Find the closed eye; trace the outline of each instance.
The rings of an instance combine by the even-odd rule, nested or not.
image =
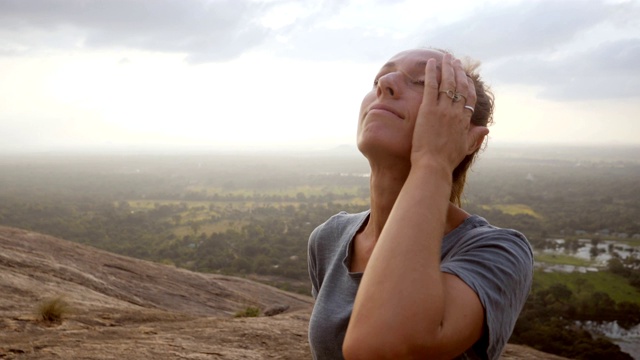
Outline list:
[[[377,87],[379,83],[379,81],[381,77],[382,76],[379,76],[375,78],[373,82],[373,87]]]
[[[425,82],[425,80],[423,79],[415,79],[405,74],[406,78],[407,76],[411,83],[418,86],[424,86]],[[376,77],[373,82],[373,87],[377,87],[380,79],[380,78],[385,75],[383,74]]]

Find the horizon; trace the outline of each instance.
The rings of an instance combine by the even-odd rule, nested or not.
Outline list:
[[[260,161],[267,161],[288,158],[325,158],[348,159],[366,164],[366,159],[359,151],[355,145],[344,144],[333,147],[317,148],[265,148],[223,149],[190,147],[162,148],[140,147],[74,149],[52,149],[9,151],[0,151],[0,161],[11,163],[18,161],[54,162],[61,159],[71,160],[75,159],[102,158],[124,159],[140,157],[159,158],[180,158],[235,158],[239,160]],[[580,162],[593,163],[600,163],[619,162],[633,164],[640,164],[640,159],[637,155],[640,151],[640,144],[575,144],[570,143],[558,144],[539,143],[493,142],[483,149],[475,161],[474,169],[478,168],[484,161],[529,159],[546,160],[574,161],[577,166]]]
[[[266,144],[253,146],[245,144],[231,146],[208,144],[108,144],[41,146],[14,146],[0,145],[0,154],[64,153],[161,153],[165,152],[170,153],[241,153],[239,154],[257,152],[276,153],[299,152],[306,153],[327,152],[339,150],[352,150],[358,154],[357,144],[347,142],[337,143],[301,144],[297,145],[289,144],[278,144],[272,145]],[[558,141],[554,142],[536,141],[515,141],[490,139],[485,144],[485,148],[489,150],[493,147],[504,148],[539,147],[564,148],[608,148],[612,149],[631,148],[640,148],[640,143],[630,142],[614,142]]]

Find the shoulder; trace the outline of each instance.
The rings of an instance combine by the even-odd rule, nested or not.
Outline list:
[[[482,292],[482,288],[500,287],[507,283],[520,290],[522,295],[526,296],[532,281],[534,264],[533,251],[526,237],[519,231],[492,226],[486,220],[481,217],[474,215],[468,219],[458,228],[448,234],[443,241],[441,268],[460,277],[478,292]],[[487,285],[493,283],[491,287]]]
[[[335,262],[346,256],[346,252],[350,241],[359,228],[369,215],[369,210],[359,213],[353,214],[342,212],[332,216],[326,221],[314,229],[309,238],[308,245],[308,260],[311,266],[319,268]]]
[[[342,238],[344,234],[348,233],[355,228],[359,227],[369,214],[369,210],[359,213],[352,214],[343,211],[332,216],[326,221],[315,228],[312,232],[309,239],[309,246],[316,246],[320,243],[324,243],[334,241],[338,241]]]
[[[482,250],[493,253],[501,253],[505,256],[515,256],[521,259],[523,263],[522,265],[533,267],[533,252],[530,244],[524,234],[514,229],[502,228],[491,225],[483,218],[476,215],[472,215],[459,227],[447,235],[444,240],[443,246],[448,253],[442,254],[451,256],[456,254]]]
[[[332,268],[337,268],[346,255],[349,242],[357,230],[366,219],[370,211],[366,211],[361,213],[351,214],[345,212],[341,212],[333,216],[323,223],[315,228],[309,237],[308,248],[308,264],[310,276],[313,286],[312,293],[315,298],[323,283],[326,273]]]

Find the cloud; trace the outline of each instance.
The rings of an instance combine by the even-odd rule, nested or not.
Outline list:
[[[271,46],[276,54],[284,57],[318,61],[381,62],[385,60],[395,53],[404,50],[412,45],[410,37],[404,37],[389,41],[389,34],[373,32],[357,28],[328,29],[322,28],[305,28],[287,33],[285,42]]]
[[[402,9],[401,1],[380,0],[363,4],[356,1],[338,0],[311,0],[302,2],[291,0],[42,0],[36,1],[0,0],[0,55],[30,55],[41,51],[77,49],[130,49],[185,54],[188,62],[195,63],[225,61],[235,58],[248,51],[258,49],[283,57],[317,61],[349,60],[353,61],[386,59],[392,54],[388,45],[398,51],[413,45],[415,40],[405,35],[401,36],[378,24],[376,14],[393,9]]]
[[[557,100],[640,96],[637,60],[640,37],[640,4],[635,1],[592,0],[587,4],[581,1],[553,1],[485,2],[469,3],[467,14],[448,10],[448,5],[435,10],[419,1],[378,0],[372,2],[353,0],[311,0],[302,2],[293,0],[46,0],[0,0],[0,56],[11,56],[58,49],[128,49],[183,54],[189,63],[219,62],[233,59],[248,51],[257,50],[273,54],[277,57],[308,61],[380,63],[395,53],[410,47],[427,45],[448,49],[459,55],[467,55],[483,61],[485,74],[490,81],[540,87],[540,97]]]
[[[582,33],[600,24],[611,20],[618,8],[625,5],[606,4],[602,1],[590,1],[588,5],[579,1],[548,1],[528,1],[510,5],[486,6],[478,8],[470,16],[450,24],[427,30],[424,39],[425,44],[449,49],[457,53],[469,55],[487,61],[507,56],[556,51],[565,44],[575,39]]]
[[[482,60],[489,79],[505,83],[540,87],[540,98],[556,100],[577,100],[636,97],[640,95],[640,68],[637,64],[640,54],[640,7],[635,1],[618,2],[590,1],[588,5],[580,1],[546,1],[521,2],[516,4],[480,7],[471,16],[447,25],[431,29],[424,39],[424,43],[451,50],[456,54],[469,56]]]
[[[358,1],[336,0],[309,0],[307,1],[286,1],[271,8],[271,12],[267,17],[280,19],[285,25],[275,27],[267,41],[262,48],[266,51],[280,57],[318,62],[327,61],[364,61],[385,59],[391,55],[388,50],[383,49],[380,44],[389,42],[389,31],[383,27],[367,24],[366,17],[361,11],[368,10],[368,15],[375,14],[382,8],[388,8],[388,4],[377,4],[373,1],[367,2],[368,8],[364,10]],[[360,12],[356,17],[352,16],[354,11]]]
[[[640,56],[640,38],[605,42],[591,49],[574,53],[560,59],[548,58],[541,56],[526,56],[509,59],[494,67],[492,77],[506,83],[523,84],[541,87],[539,97],[547,99],[562,100],[607,99],[615,98],[636,97],[640,96],[640,66],[636,63]]]
[[[38,1],[0,0],[0,30],[5,40],[0,45],[0,52],[7,54],[26,53],[40,47],[60,48],[65,47],[98,48],[131,48],[152,51],[180,53],[187,53],[189,62],[224,61],[235,57],[245,51],[261,44],[269,34],[269,30],[256,21],[268,5],[245,0],[221,0],[211,1],[189,0],[112,0],[106,1],[88,0],[44,0]],[[6,40],[9,33],[13,41]]]

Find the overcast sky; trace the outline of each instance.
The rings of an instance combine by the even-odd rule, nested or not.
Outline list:
[[[491,129],[491,141],[500,143],[640,144],[640,1],[562,0],[537,1],[475,0],[440,1],[410,0],[299,0],[0,0],[0,151],[27,151],[116,148],[121,150],[161,148],[166,149],[313,149],[355,144],[356,121],[360,103],[380,66],[395,53],[411,47],[444,47],[459,56],[469,56],[482,62],[481,72],[496,94],[495,124]]]

